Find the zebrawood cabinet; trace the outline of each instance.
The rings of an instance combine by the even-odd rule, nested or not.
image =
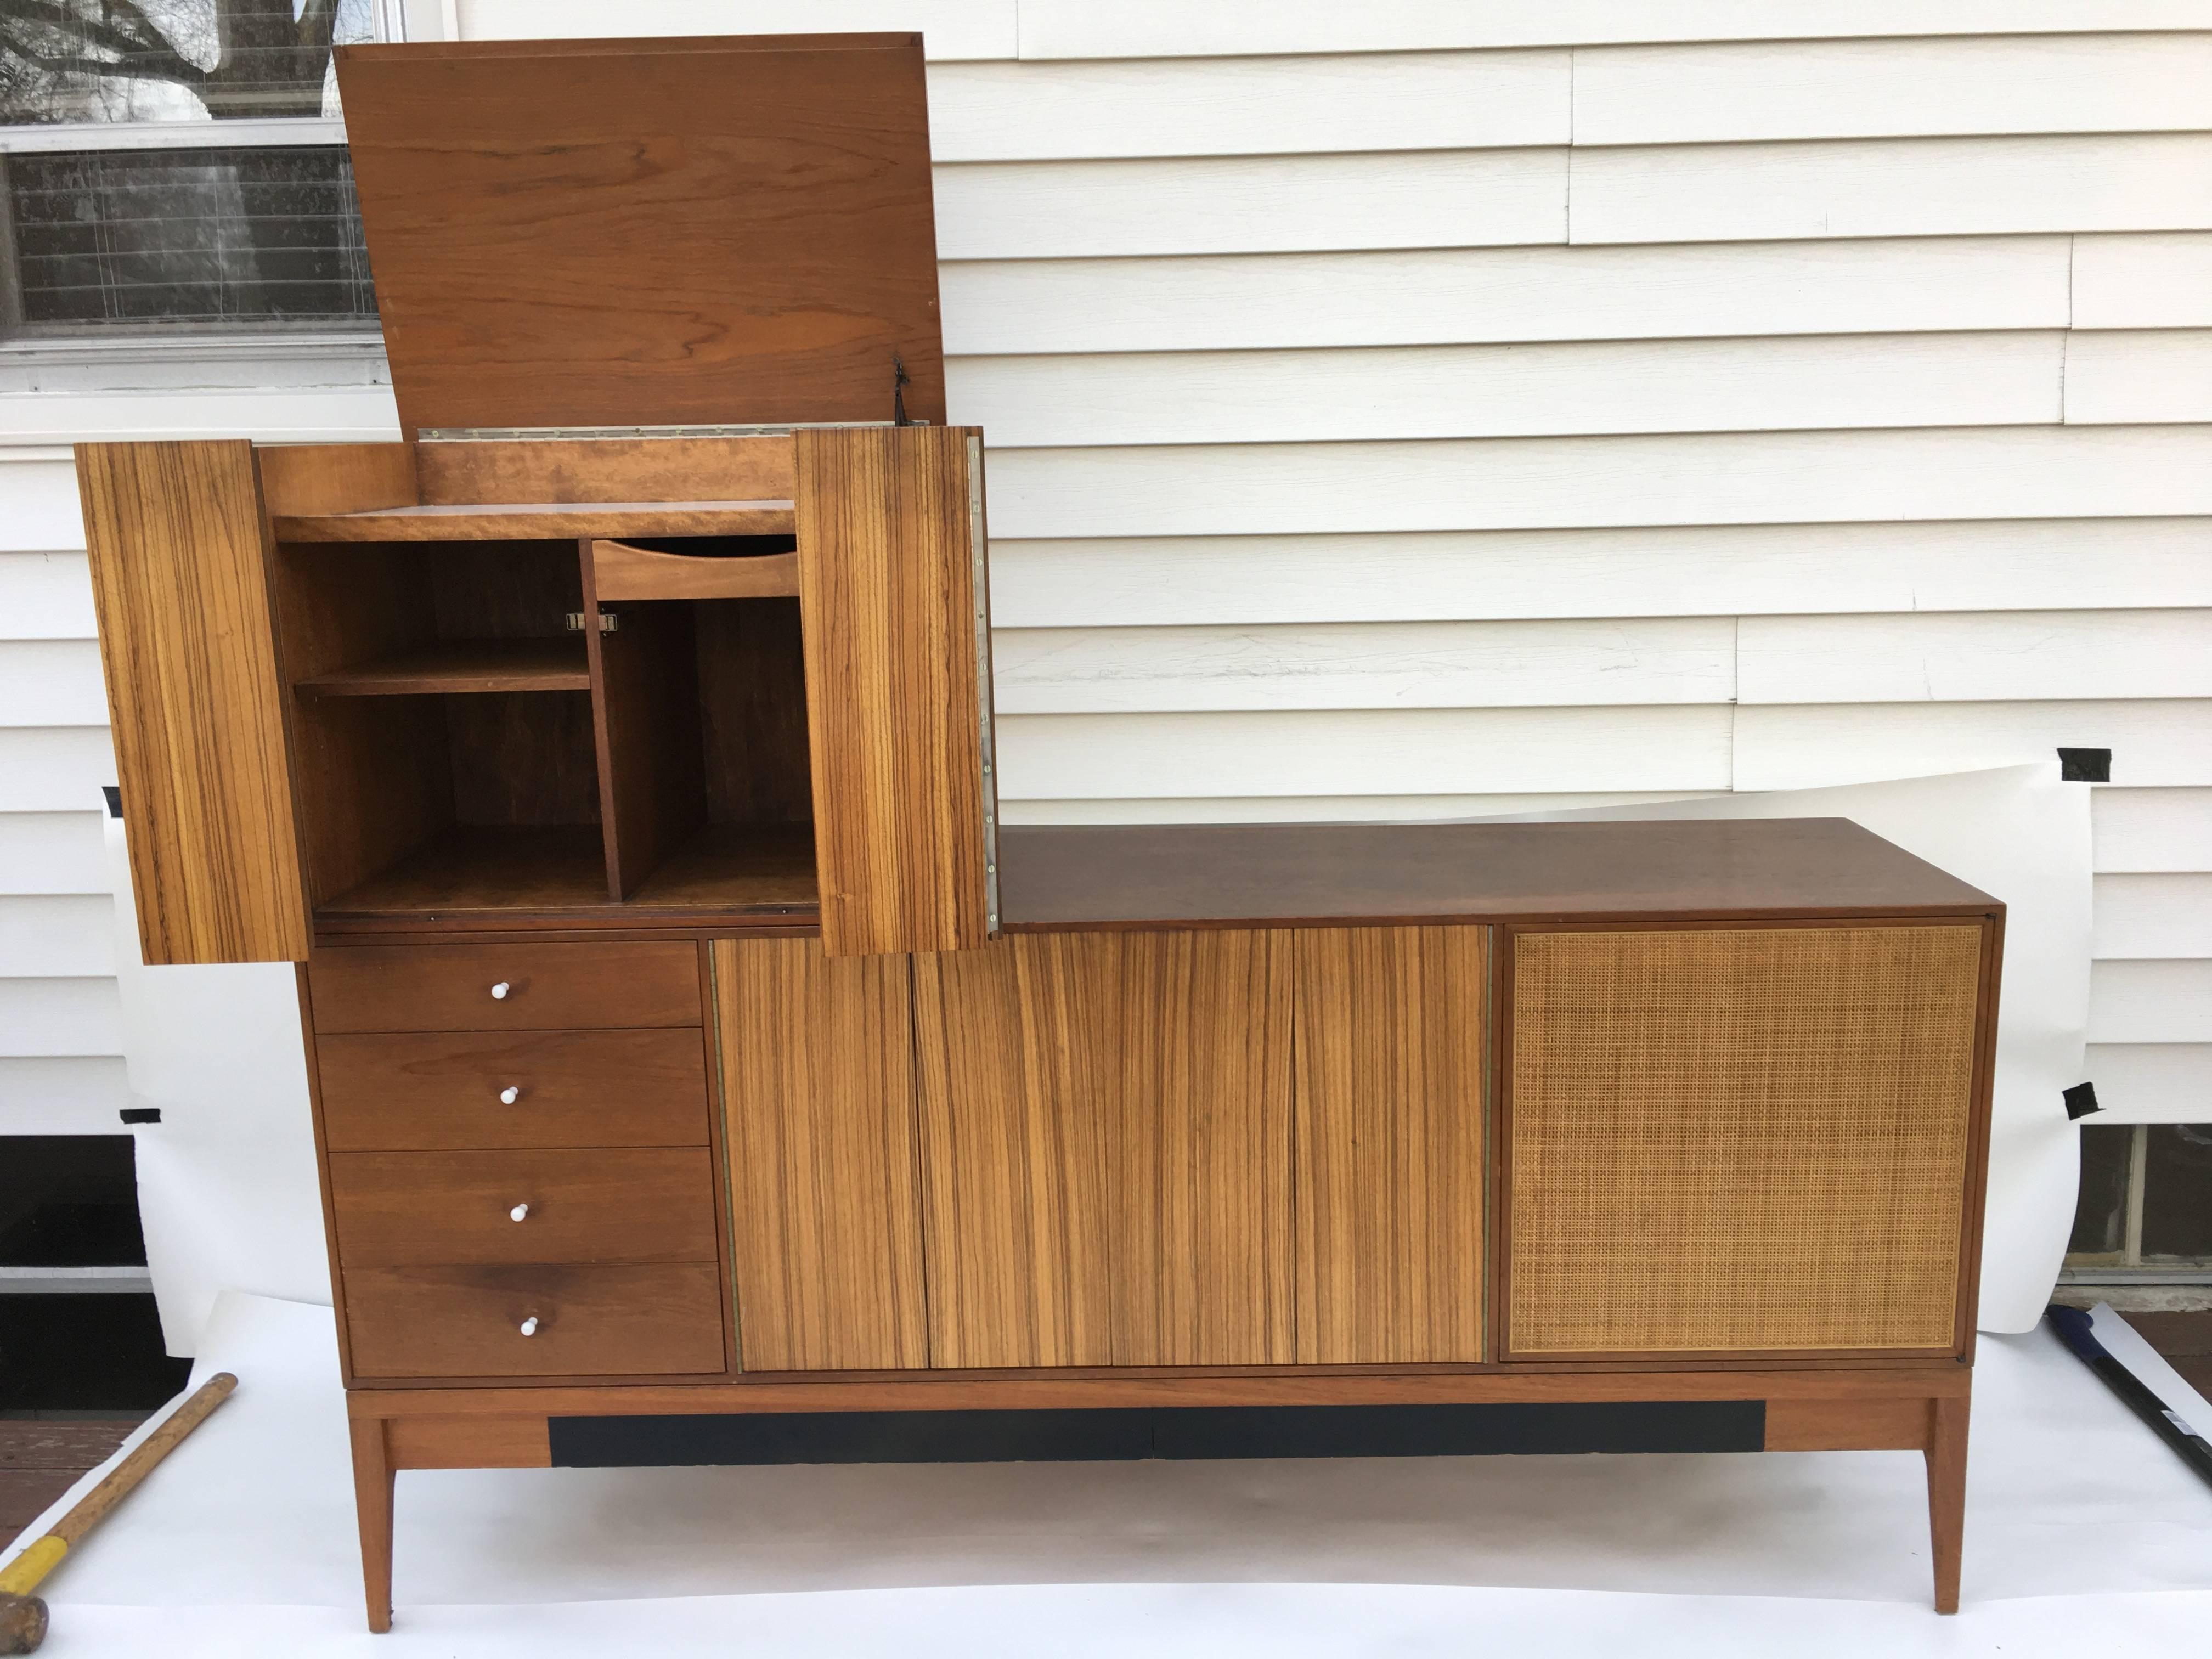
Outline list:
[[[86,445],[78,462],[146,960],[297,962],[373,1627],[388,1625],[394,1471],[691,1457],[1160,1455],[1559,1449],[1918,1449],[1928,1455],[1938,1605],[1954,1607],[2002,905],[1846,822],[1003,828],[998,822],[981,433],[945,424],[922,64],[916,36],[340,48],[339,71],[405,441]]]

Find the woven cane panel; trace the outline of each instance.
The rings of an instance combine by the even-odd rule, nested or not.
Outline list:
[[[1980,928],[1954,925],[1522,934],[1515,939],[1510,1114],[1510,1350],[1515,1354],[1942,1348],[1952,1346],[1970,1131]]]

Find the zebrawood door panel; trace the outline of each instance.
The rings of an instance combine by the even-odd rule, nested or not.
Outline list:
[[[1973,1171],[1981,925],[1836,925],[1825,927],[1529,932],[1512,935],[1507,1101],[1508,1357],[1948,1350],[1955,1346],[1966,1196]]]
[[[1486,929],[1476,927],[1301,930],[1296,934],[1297,1361],[1307,1364],[1477,1361],[1484,1358],[1484,1021],[1486,971]]]
[[[1291,1152],[1291,936],[1285,932],[1018,934],[975,951],[915,959],[933,1365],[1288,1364],[1293,1360]]]
[[[986,814],[996,812],[984,770],[982,720],[988,707],[987,599],[975,578],[981,501],[980,432],[966,428],[804,428],[795,434],[797,541],[823,944],[830,956],[961,949],[981,945],[990,932]]]
[[[1119,1048],[1111,1146],[1115,1363],[1145,1365],[1285,1364],[1294,1362],[1291,1164],[1291,942],[1285,932],[1212,930],[1103,935],[1117,945],[1111,1034]]]
[[[1111,983],[1117,946],[1112,934],[1015,934],[978,951],[916,956],[915,982],[932,1364],[941,1367],[1104,1365],[1114,1362],[1107,1243],[1107,1127],[1118,1048],[1102,1020],[1101,982]]]
[[[730,1171],[741,1366],[749,1370],[921,1368],[928,1363],[915,1159],[914,1066],[908,961],[897,956],[829,959],[814,939],[715,940],[712,952]]]
[[[79,445],[76,461],[143,958],[149,965],[305,959],[308,927],[269,586],[269,546],[251,444],[230,441]]]

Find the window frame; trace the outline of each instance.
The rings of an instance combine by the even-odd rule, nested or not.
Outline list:
[[[387,379],[380,328],[313,324],[226,326],[202,323],[149,324],[56,333],[25,334],[8,190],[0,187],[0,391],[45,389],[13,382],[42,368],[70,369],[88,383],[72,390],[98,390],[104,366],[124,371],[118,386],[143,386],[144,375],[130,372],[151,363],[165,365],[179,384],[189,384],[192,364],[313,365],[304,380],[325,384],[331,365],[357,360],[362,368],[354,383],[382,383]],[[344,147],[348,138],[342,118],[302,116],[173,122],[75,122],[0,126],[0,170],[11,155],[107,150]],[[371,40],[380,42],[457,38],[453,0],[370,0]]]

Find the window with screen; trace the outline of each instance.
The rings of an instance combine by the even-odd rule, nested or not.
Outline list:
[[[7,0],[0,19],[0,333],[18,343],[155,333],[375,330],[376,314],[332,72],[333,46],[376,38],[373,0]]]

